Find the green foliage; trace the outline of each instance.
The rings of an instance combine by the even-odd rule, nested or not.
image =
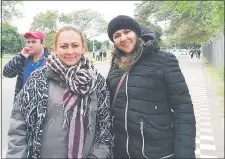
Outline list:
[[[158,43],[159,41],[160,43],[162,34],[163,34],[162,29],[159,25],[156,24],[156,20],[154,23],[153,21],[154,17],[152,16],[154,11],[157,11],[158,8],[161,7],[162,4],[160,4],[165,2],[161,2],[155,1],[153,4],[152,1],[148,2],[147,1],[143,1],[142,3],[137,5],[135,12],[135,17],[137,21],[141,24],[143,24],[149,27],[155,31],[156,32],[156,36]],[[151,4],[151,10],[147,7],[149,7],[148,3]]]
[[[58,22],[58,11],[56,10],[47,10],[46,12],[42,12],[36,15],[33,19],[33,21],[31,25],[30,30],[35,31],[33,30],[38,30],[43,32],[47,34],[47,33],[51,32],[55,32],[57,28]]]
[[[95,51],[102,49],[102,43],[96,40],[94,40],[95,47]]]
[[[2,36],[1,43],[1,48],[2,54],[15,54],[22,50],[25,44],[25,41],[22,34],[21,36],[18,32],[16,27],[14,27],[8,23],[3,23],[2,26],[2,31],[1,38]]]
[[[92,52],[93,48],[93,42],[87,39],[85,41],[87,52]]]
[[[66,24],[70,24],[74,25],[78,27],[86,34],[86,38],[89,39],[96,36],[100,35],[102,33],[106,32],[107,24],[107,22],[106,22],[101,14],[95,11],[89,10],[79,10],[68,14],[61,14],[59,18],[59,21]]]
[[[96,36],[100,35],[102,33],[106,32],[107,23],[106,22],[103,18],[101,14],[95,11],[89,10],[81,10],[66,14],[59,14],[57,10],[47,10],[46,12],[42,12],[36,15],[33,19],[33,21],[31,25],[30,30],[38,30],[44,32],[46,35],[46,47],[50,49],[54,43],[54,41],[55,33],[58,28],[60,24],[63,25],[72,25],[77,27],[81,29],[83,32],[85,36],[85,40],[87,47],[89,51],[93,49],[93,45],[91,41],[87,40],[89,39]],[[99,48],[100,44],[96,41],[96,47]]]
[[[33,21],[31,25],[30,30],[33,31],[37,30],[41,31],[46,34],[45,46],[49,49],[51,49],[54,44],[54,40],[56,29],[57,31],[58,23],[58,19],[59,15],[57,10],[47,10],[46,12],[42,12],[36,15],[33,19]]]
[[[206,71],[207,71],[210,78],[209,79],[212,85],[213,89],[215,89],[216,95],[218,102],[219,106],[220,105],[222,113],[223,118],[224,116],[224,67],[220,68],[217,68],[210,64],[208,62],[206,58],[207,57],[203,57],[203,62],[205,63]]]
[[[135,11],[136,13],[136,17],[139,21],[143,22],[148,23],[150,19],[154,18],[156,22],[163,21],[170,21],[170,25],[165,32],[165,35],[173,39],[177,42],[184,43],[195,43],[202,44],[206,42],[211,38],[219,36],[224,30],[224,1],[144,1],[137,6]]]
[[[93,40],[86,39],[85,41],[86,45],[86,48],[88,52],[93,52],[93,44],[94,44],[94,51],[96,51],[103,48],[104,45],[105,44],[96,40],[95,39],[93,43],[93,41]]]
[[[21,1],[9,1],[4,0],[3,2],[2,0],[2,19],[3,23],[10,23],[13,19],[15,17],[19,18],[23,17],[23,16],[22,12],[17,8],[23,5],[23,2]]]
[[[109,41],[110,40],[105,40],[103,43],[104,50],[105,48],[106,50],[110,49],[111,45]]]
[[[46,34],[46,38],[45,43],[46,48],[51,49],[52,49],[53,44],[54,46],[55,32],[50,32]]]

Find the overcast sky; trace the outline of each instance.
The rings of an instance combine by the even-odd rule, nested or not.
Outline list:
[[[91,9],[103,14],[105,20],[109,22],[110,20],[116,16],[121,14],[126,15],[133,17],[134,17],[135,2],[136,3],[140,3],[140,1],[24,1],[24,5],[21,9],[24,15],[24,17],[20,19],[17,19],[13,20],[13,24],[18,27],[18,32],[23,33],[27,32],[32,22],[33,18],[36,14],[40,12],[44,12],[47,10],[53,10],[55,9],[62,13],[68,13],[75,10],[86,9]],[[101,41],[109,38],[106,35],[102,35],[96,38],[96,39]]]

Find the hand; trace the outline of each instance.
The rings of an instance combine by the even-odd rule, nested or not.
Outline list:
[[[29,50],[30,49],[26,47],[22,49],[21,54],[26,58],[28,58],[30,54]]]

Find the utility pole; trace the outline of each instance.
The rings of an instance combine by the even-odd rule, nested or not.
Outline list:
[[[95,58],[95,52],[94,48],[95,50],[94,45],[94,38],[93,41],[92,46],[93,44],[92,48],[93,46],[92,54],[93,52],[93,58]]]
[[[94,41],[93,39],[93,52],[95,52]]]

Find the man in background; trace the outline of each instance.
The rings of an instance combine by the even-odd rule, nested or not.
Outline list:
[[[45,65],[46,59],[49,54],[48,50],[44,48],[45,44],[45,36],[42,32],[36,31],[34,32],[28,32],[24,34],[24,38],[26,39],[26,47],[22,49],[22,51],[13,57],[4,67],[3,72],[3,76],[10,78],[13,78],[17,76],[17,80],[16,85],[14,97],[14,99],[26,82],[31,73],[42,66]]]

